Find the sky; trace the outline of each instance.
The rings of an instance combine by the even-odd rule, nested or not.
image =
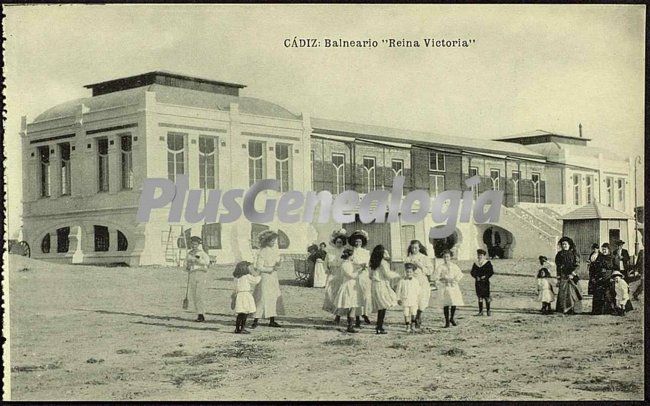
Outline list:
[[[538,129],[578,136],[578,122],[593,146],[611,149],[627,157],[644,153],[645,6],[636,5],[199,5],[51,5],[5,6],[5,153],[8,231],[10,236],[19,229],[21,212],[20,119],[25,114],[29,122],[46,109],[75,98],[91,96],[84,85],[154,70],[164,70],[247,85],[241,94],[275,102],[295,113],[308,113],[312,116],[465,137],[491,139]],[[285,38],[335,39],[379,41],[377,48],[285,48]],[[476,40],[467,48],[424,48],[423,38]],[[420,48],[388,48],[381,39],[419,40]]]

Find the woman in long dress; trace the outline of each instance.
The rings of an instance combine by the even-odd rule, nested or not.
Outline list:
[[[351,324],[356,310],[362,306],[363,302],[363,294],[358,283],[358,273],[352,262],[353,249],[344,249],[341,257],[343,261],[341,265],[341,275],[342,283],[335,298],[334,303],[338,310],[347,316],[347,332],[352,333],[358,333]]]
[[[270,318],[269,327],[281,327],[275,320],[276,315],[284,315],[284,307],[277,274],[281,261],[277,245],[278,234],[270,230],[265,230],[258,235],[260,249],[254,267],[261,275],[261,280],[254,292],[256,311],[251,329],[257,328],[259,318]]]
[[[576,272],[579,266],[579,261],[574,242],[568,237],[562,237],[559,241],[560,250],[556,255],[555,260],[559,282],[556,306],[556,311],[563,314],[574,314],[581,312],[581,304],[582,296],[577,285],[577,276]]]
[[[431,294],[431,288],[429,280],[431,279],[434,271],[434,266],[432,260],[428,257],[426,249],[420,241],[416,240],[412,240],[409,245],[407,252],[407,258],[405,259],[405,263],[411,263],[415,265],[415,271],[414,275],[420,286],[420,289],[418,297],[418,308],[414,327],[421,328],[421,317],[422,313],[429,305]]]
[[[314,258],[315,259],[313,288],[324,288],[326,285],[326,280],[327,276],[325,270],[325,261],[327,253],[325,249],[327,244],[321,243],[317,252],[315,253]]]
[[[367,315],[373,312],[372,303],[372,294],[371,289],[372,285],[369,275],[369,268],[370,252],[365,247],[368,241],[368,235],[366,231],[362,230],[357,230],[352,233],[348,239],[349,244],[353,247],[353,254],[351,260],[356,272],[358,275],[358,281],[362,294],[362,304],[355,312],[355,327],[361,328],[361,316],[366,324],[372,324]]]
[[[592,286],[592,315],[612,314],[614,308],[613,299],[611,292],[611,274],[617,269],[615,265],[613,256],[611,254],[609,243],[604,243],[601,247],[601,251],[597,256],[590,264],[590,283]]]
[[[326,277],[324,302],[322,309],[334,315],[335,317],[334,321],[337,325],[340,321],[341,313],[334,303],[339,290],[343,281],[341,273],[341,268],[343,261],[342,256],[347,240],[347,233],[345,229],[342,229],[333,231],[330,241],[330,247],[326,254],[325,265]]]
[[[387,309],[397,305],[397,296],[391,285],[391,281],[399,279],[400,275],[390,269],[390,255],[383,245],[377,245],[373,250],[369,261],[370,271],[370,277],[372,285],[371,290],[373,308],[377,310],[378,313],[376,325],[376,334],[387,334],[383,327],[383,325]]]
[[[451,261],[451,251],[445,250],[442,255],[443,257],[443,263],[439,265],[439,274],[441,303],[443,306],[443,310],[445,318],[445,329],[451,325],[456,326],[457,324],[455,317],[456,307],[464,305],[462,294],[459,286],[459,282],[463,276],[459,267]]]

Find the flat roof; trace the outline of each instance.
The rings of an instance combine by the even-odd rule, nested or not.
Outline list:
[[[245,88],[246,85],[228,82],[218,81],[210,79],[193,76],[190,76],[172,72],[163,70],[156,70],[131,76],[118,78],[106,81],[85,85],[83,86],[86,88],[92,89],[96,87],[104,86],[122,81],[130,80],[147,76],[163,76],[173,78],[186,80],[203,83],[206,83],[237,88]]]
[[[527,132],[508,136],[497,138],[494,139],[498,141],[506,140],[510,140],[526,138],[532,138],[544,136],[551,136],[569,139],[573,139],[580,140],[589,141],[592,139],[587,138],[555,133],[543,130],[535,130]]]

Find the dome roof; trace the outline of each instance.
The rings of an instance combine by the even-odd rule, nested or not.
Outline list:
[[[256,98],[235,96],[167,86],[156,84],[146,86],[110,93],[97,96],[77,99],[59,104],[45,111],[36,117],[34,122],[39,122],[74,115],[81,104],[85,105],[90,112],[102,110],[108,108],[137,104],[142,98],[145,91],[155,92],[157,103],[171,104],[217,110],[229,111],[230,103],[238,103],[240,113],[262,116],[290,119],[300,119],[300,115],[293,114],[285,108],[277,104]]]

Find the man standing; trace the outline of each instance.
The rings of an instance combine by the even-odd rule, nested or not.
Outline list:
[[[204,314],[205,312],[203,298],[207,272],[210,261],[208,254],[198,247],[202,244],[202,240],[196,236],[192,236],[190,240],[191,248],[187,253],[185,269],[189,273],[188,278],[188,295],[192,301],[198,316],[196,322],[205,322]]]
[[[616,242],[617,247],[613,254],[614,254],[614,264],[617,270],[618,270],[624,275],[624,279],[627,280],[628,276],[630,258],[629,254],[627,250],[623,248],[625,242],[621,240]]]

